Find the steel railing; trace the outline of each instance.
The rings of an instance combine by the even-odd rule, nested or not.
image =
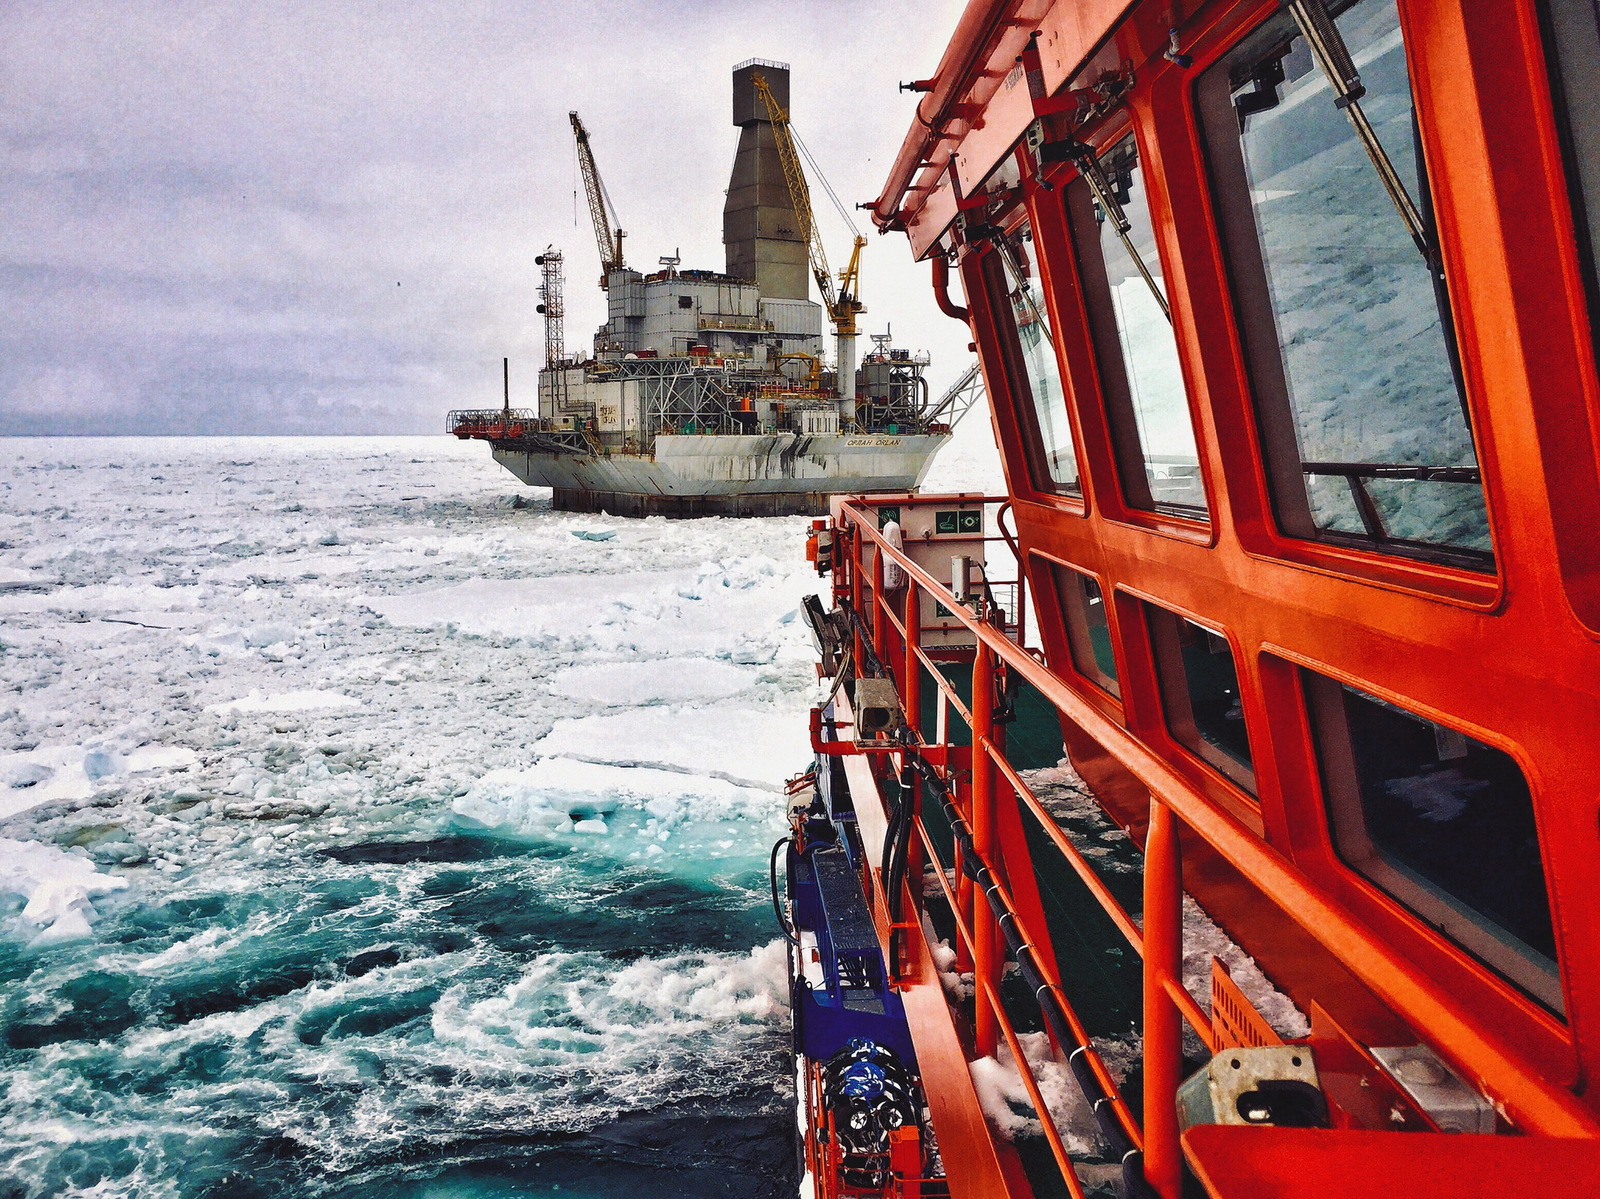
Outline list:
[[[1209,1049],[1217,1048],[1211,1021],[1182,983],[1182,827],[1203,841],[1263,892],[1416,1030],[1425,1030],[1437,1050],[1487,1089],[1507,1118],[1523,1132],[1572,1137],[1600,1137],[1600,1121],[1577,1097],[1542,1075],[1500,1032],[1454,1002],[1439,984],[1403,959],[1248,828],[1214,805],[1168,763],[1025,649],[1017,622],[968,609],[946,587],[881,535],[871,500],[836,502],[834,594],[855,610],[855,663],[876,655],[898,680],[911,745],[947,744],[952,715],[971,732],[971,780],[964,783],[948,765],[940,770],[957,816],[970,828],[973,864],[957,859],[957,883],[951,885],[920,813],[914,821],[918,847],[938,868],[941,890],[955,918],[959,964],[970,964],[975,977],[974,1051],[989,1056],[1004,1038],[1037,1112],[1062,1180],[1076,1198],[1084,1192],[1000,997],[1000,977],[1011,940],[1026,946],[1048,944],[1044,929],[1029,929],[1000,884],[980,896],[971,876],[979,870],[1003,879],[994,842],[997,793],[1008,787],[1143,962],[1144,1123],[1136,1121],[1053,969],[1042,965],[1041,1006],[1054,1002],[1087,1073],[1074,1073],[1098,1086],[1127,1143],[1143,1153],[1143,1176],[1162,1199],[1178,1199],[1182,1170],[1175,1100],[1182,1069],[1181,1023],[1187,1022]],[[1002,664],[1038,692],[1053,709],[1110,752],[1150,793],[1150,817],[1144,852],[1142,926],[1125,910],[1006,757],[994,725],[993,677]],[[920,598],[925,593],[941,603],[973,638],[973,701],[967,705],[920,641]],[[872,870],[872,898],[886,919],[908,899],[917,912],[921,886],[911,887],[892,905],[878,870]],[[921,727],[921,675],[925,667],[939,693],[932,738]],[[904,570],[906,585],[891,593],[883,588],[883,566],[890,561]],[[1003,899],[1012,938],[1002,936],[994,904]],[[1024,610],[1024,581],[1020,570],[1014,600],[1017,617]],[[886,501],[905,507],[929,507],[947,500]]]

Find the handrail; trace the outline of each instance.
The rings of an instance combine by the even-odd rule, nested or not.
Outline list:
[[[1340,905],[1230,815],[1215,808],[1171,765],[1101,712],[1026,652],[956,603],[950,612],[989,652],[1037,690],[1055,708],[1113,754],[1151,794],[1153,801],[1173,814],[1263,892],[1283,898],[1287,913],[1338,957],[1352,973],[1421,1032],[1425,1030],[1439,1052],[1498,1099],[1508,1118],[1525,1132],[1582,1137],[1600,1137],[1600,1119],[1569,1091],[1544,1079],[1524,1055],[1473,1014],[1461,1011],[1439,984],[1394,954]],[[868,542],[902,568],[915,585],[936,595],[949,595],[942,583],[881,536],[866,506],[844,499],[836,508],[843,524],[854,527],[856,554]]]
[[[1137,1148],[1142,1148],[1143,1132],[1127,1105],[1113,1076],[1096,1049],[1086,1028],[1058,980],[1053,980],[1051,985],[1071,1029],[1080,1044],[1088,1047],[1085,1055],[1101,1086],[1111,1098],[1113,1110],[1131,1143]],[[928,858],[940,868],[936,872],[941,892],[951,910],[955,928],[970,957],[972,949],[972,934],[962,919],[958,899],[944,873],[945,869],[924,823],[919,818],[916,827]],[[1000,1018],[1002,1025],[1010,1019],[1001,1009]]]
[[[1041,825],[1136,952],[1143,954],[1142,933],[1075,846],[1043,808],[1031,790],[994,742],[973,732],[975,751],[984,753],[1001,772]],[[1167,979],[1167,990],[1180,1013],[1206,1047],[1213,1048],[1215,1039],[1209,1018],[1181,984]],[[867,588],[872,606],[874,639],[882,642],[880,619],[889,623],[904,639],[906,625],[887,602],[882,585],[883,559],[875,556],[873,567],[873,583]],[[910,647],[915,656],[927,665],[943,697],[948,700],[970,729],[974,726],[973,712],[959,699],[957,691],[918,644]],[[1107,1071],[1103,1086],[1121,1103],[1121,1095]],[[907,604],[916,602],[918,588],[915,582],[907,581]],[[1074,1020],[1075,1032],[1085,1042],[1088,1034]],[[1052,988],[1065,996],[1058,979],[1049,979]],[[962,927],[968,955],[972,956],[970,937]],[[959,928],[959,906],[952,902]]]
[[[1014,1026],[998,994],[987,979],[979,980],[975,974],[974,982],[997,1015],[997,1023],[1011,1050],[1019,1075],[1028,1091],[1060,1172],[1077,1199],[1082,1199],[1084,1193],[1040,1088],[1031,1063],[1022,1051]],[[1142,1133],[1078,1017],[1063,996],[1062,1005],[1083,1045],[1089,1046],[1088,1057],[1102,1083],[1113,1098],[1113,1111],[1135,1147],[1142,1147]],[[951,911],[957,935],[971,955],[974,936],[962,919],[957,897],[951,888],[935,846],[923,822],[918,818],[916,827],[929,860],[935,864],[940,889]]]
[[[1137,926],[1095,873],[1076,846],[1068,840],[1003,753],[989,738],[976,738],[977,751],[987,755],[1040,822],[1136,952],[1143,952],[1142,937]],[[1210,1020],[1180,981],[1163,980],[1172,1001],[1206,1047],[1215,1051],[1216,1043]],[[962,903],[952,891],[942,872],[943,864],[919,817],[917,827],[929,860],[940,866],[939,884],[951,909],[958,935],[968,958],[974,957],[973,935],[962,918]],[[1112,1076],[1094,1051],[1090,1060],[1099,1080],[1136,1146],[1141,1143],[1141,1135]],[[1089,1035],[1067,998],[1059,979],[1044,971],[1049,987],[1056,992],[1075,1037],[1081,1045],[1092,1045]],[[938,687],[960,708],[954,689],[938,671],[933,671]],[[997,1013],[999,1027],[1005,1032],[1011,1023],[1003,1011]],[[971,713],[960,707],[961,715],[971,727]],[[887,611],[890,620],[903,632],[903,625]],[[875,594],[874,603],[883,603]],[[921,657],[920,647],[912,647]]]
[[[991,745],[986,745],[991,758],[1021,798],[1024,806],[1035,819],[1058,850],[1067,860],[1133,949],[1142,956],[1143,942],[1141,931],[1076,845],[1068,838],[1000,750]]]
[[[961,913],[970,903],[971,935],[975,995],[980,991],[990,1003],[975,1005],[975,1042],[979,1055],[994,1053],[1011,1020],[999,998],[1000,958],[1008,951],[1038,1000],[1040,1013],[1058,1049],[1071,1041],[1067,1064],[1094,1113],[1102,1137],[1112,1151],[1120,1156],[1128,1199],[1145,1199],[1152,1194],[1145,1177],[1144,1140],[1116,1085],[1112,1083],[1081,1020],[1077,1016],[1058,979],[1052,977],[1026,926],[1009,889],[983,856],[985,842],[993,836],[993,788],[983,782],[986,773],[975,769],[965,812],[943,773],[915,753],[908,759],[925,781],[933,785],[950,824],[970,893],[964,904],[960,893],[956,899],[956,923],[960,929]],[[989,914],[980,922],[977,892]],[[1072,1170],[1069,1159],[1060,1164],[1064,1172]],[[1109,1119],[1100,1105],[1110,1104]],[[1044,1002],[1047,990],[1053,1001]]]

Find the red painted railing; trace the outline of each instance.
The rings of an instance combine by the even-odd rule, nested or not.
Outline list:
[[[1485,1091],[1520,1132],[1561,1137],[1600,1137],[1600,1125],[1581,1101],[1536,1070],[1507,1038],[1458,1004],[1436,982],[1397,954],[1231,815],[1223,812],[1143,743],[1109,719],[1018,642],[1024,590],[1020,578],[1015,621],[967,609],[945,586],[880,534],[871,499],[834,500],[834,600],[848,601],[859,615],[855,662],[865,661],[861,625],[871,633],[872,649],[896,677],[913,741],[921,740],[948,786],[981,865],[1003,881],[1007,866],[1029,868],[1026,844],[1005,846],[997,835],[997,793],[1009,787],[1143,962],[1144,1124],[1135,1121],[1110,1069],[1099,1059],[1052,966],[1044,973],[1129,1144],[1143,1151],[1144,1175],[1162,1199],[1178,1199],[1183,1169],[1174,1095],[1180,1082],[1182,1022],[1187,1021],[1208,1047],[1217,1048],[1211,1021],[1182,984],[1182,867],[1179,827],[1199,837],[1252,883],[1281,902],[1295,919],[1413,1028],[1425,1031],[1438,1051]],[[1116,757],[1151,792],[1150,817],[1145,846],[1142,928],[1123,909],[1008,760],[994,722],[993,679],[999,666],[1020,676],[1063,716]],[[973,971],[976,987],[973,1050],[977,1056],[991,1055],[1004,1038],[1034,1105],[1063,1181],[1075,1197],[1084,1192],[999,994],[1006,952],[990,903],[996,897],[1012,915],[1013,927],[1030,947],[1048,944],[1044,928],[1029,927],[1006,884],[997,880],[983,897],[959,867],[954,885],[939,870],[939,884],[956,918],[958,962]],[[972,703],[965,705],[920,639],[920,598],[925,593],[937,599],[974,638]],[[934,730],[921,730],[921,667],[926,667],[940,693]],[[951,714],[971,729],[970,757],[948,744]],[[878,869],[871,867],[872,896],[884,928],[891,910]],[[918,911],[920,874],[912,869],[900,911]],[[897,563],[908,579],[903,591],[884,589],[885,563]],[[937,863],[936,845],[918,819],[919,851]],[[915,501],[889,500],[903,508],[951,502],[927,496]],[[954,768],[971,761],[970,780]]]

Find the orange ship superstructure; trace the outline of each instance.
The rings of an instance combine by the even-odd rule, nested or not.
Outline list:
[[[972,330],[1005,468],[1007,496],[836,498],[810,546],[833,601],[810,612],[833,693],[812,717],[817,773],[798,785],[788,863],[798,1006],[810,1005],[808,1162],[820,1194],[1344,1196],[1600,1195],[1600,1027],[1589,996],[1600,996],[1600,286],[1600,13],[1589,0],[973,1],[933,77],[873,216],[929,263],[940,307]],[[824,889],[848,866],[876,955],[858,989],[907,1030],[890,1052],[918,1109],[842,1165],[847,1066],[857,1097],[886,1081],[860,1067],[898,1036],[819,1032],[851,1008]],[[1068,760],[1044,771],[1026,730],[1030,710]],[[1131,1035],[1116,1036],[1116,987],[1131,991]]]

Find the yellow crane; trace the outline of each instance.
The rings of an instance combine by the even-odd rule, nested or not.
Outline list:
[[[758,73],[752,76],[752,83],[767,109],[784,174],[802,236],[807,243],[810,265],[822,296],[823,304],[835,329],[838,385],[841,396],[847,401],[846,419],[854,419],[853,407],[856,396],[856,341],[859,331],[856,317],[865,309],[859,298],[859,257],[867,239],[856,234],[848,265],[840,274],[836,288],[814,216],[809,190],[788,116],[779,105],[764,77]]]
[[[604,188],[590,145],[588,134],[576,111],[569,111],[569,117],[575,137],[579,162],[600,255],[602,269],[600,287],[606,290],[610,272],[624,268],[623,243],[624,234],[614,208]]]

